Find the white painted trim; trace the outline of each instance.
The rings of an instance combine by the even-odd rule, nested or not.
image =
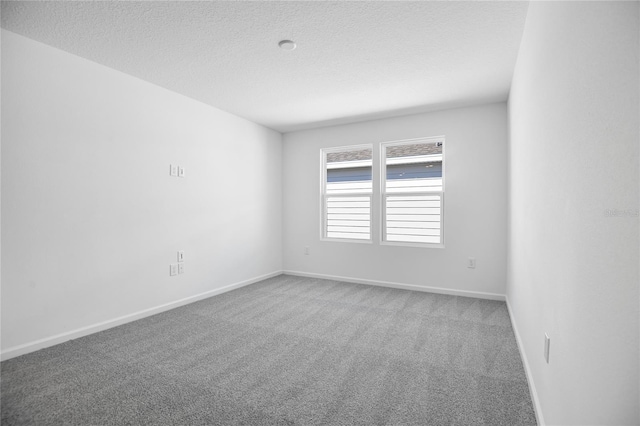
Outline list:
[[[282,272],[286,275],[290,275],[339,281],[377,286],[395,288],[407,290],[445,294],[457,296],[470,297],[493,300],[505,301],[505,295],[491,293],[449,289],[434,287],[383,281],[348,277],[335,276],[323,274],[311,273],[297,271],[285,270]]]
[[[423,155],[402,157],[398,157],[386,158],[386,165],[396,165],[411,164],[427,162],[436,162],[444,160],[442,154],[433,154],[429,155]]]
[[[524,366],[528,384],[530,393],[532,400],[538,426],[545,426],[546,424],[543,417],[542,410],[540,402],[526,354],[515,320],[508,297],[505,296],[505,299],[509,315],[516,339],[522,362]]]
[[[353,160],[355,161],[335,162],[331,163],[327,163],[327,170],[336,169],[348,168],[365,167],[372,167],[372,160]]]
[[[372,239],[360,239],[338,238],[334,238],[324,237],[320,239],[320,241],[334,243],[334,242],[341,243],[347,243],[368,244],[373,244],[373,243]]]
[[[204,299],[236,289],[276,276],[280,275],[284,272],[280,270],[202,293],[158,306],[133,313],[67,332],[9,348],[0,353],[0,358],[2,361],[32,352],[95,333],[163,312]]]

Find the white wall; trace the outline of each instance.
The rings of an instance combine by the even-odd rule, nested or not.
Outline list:
[[[639,206],[639,108],[639,48],[638,3],[586,2],[531,2],[509,101],[510,125],[510,213],[509,266],[507,295],[545,422],[551,425],[639,425],[638,365],[640,360],[638,344],[639,229],[637,213]],[[544,332],[551,337],[550,364],[543,359]],[[607,217],[606,210],[625,210],[624,216]]]
[[[283,161],[284,179],[284,269],[300,273],[388,282],[422,287],[435,287],[456,292],[475,292],[504,295],[506,277],[507,111],[505,102],[488,105],[435,112],[290,133],[284,135]],[[438,135],[446,135],[445,249],[389,246],[379,245],[379,227],[373,226],[374,244],[320,241],[320,148],[369,143],[374,143],[374,164],[377,163],[379,142]],[[468,269],[465,263],[469,256],[477,257],[477,269]],[[304,255],[304,246],[310,247],[310,255]],[[379,177],[374,167],[374,182]],[[378,217],[374,215],[374,224],[379,223]],[[373,203],[380,203],[378,196]]]
[[[5,358],[64,339],[65,334],[124,316],[282,270],[281,245],[281,134],[140,80],[7,31],[2,31],[2,348]],[[186,274],[169,277],[169,264],[176,261],[176,250],[186,251]],[[168,176],[170,162],[186,167],[185,179]]]

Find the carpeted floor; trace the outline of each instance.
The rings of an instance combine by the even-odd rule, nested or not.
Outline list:
[[[281,275],[225,294],[1,363],[2,425],[442,425],[536,425],[535,417],[521,360],[504,302],[475,299]]]

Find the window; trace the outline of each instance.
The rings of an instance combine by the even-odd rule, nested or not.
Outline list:
[[[322,187],[322,206],[323,212],[322,237],[328,239],[335,239],[371,241],[372,172],[372,145],[367,145],[356,146],[322,150],[322,168],[323,172]]]
[[[437,137],[380,143],[380,161],[374,164],[380,164],[380,188],[376,184],[375,205],[373,201],[373,145],[362,145],[323,149],[321,155],[322,239],[333,240],[372,242],[372,209],[381,206],[375,217],[380,219],[380,235],[382,244],[397,245],[443,247],[443,234],[444,182],[444,137]]]
[[[381,175],[382,227],[382,242],[387,243],[397,243],[423,245],[443,245],[443,222],[442,218],[444,189],[443,170],[443,154],[444,138],[428,138],[414,140],[385,143],[381,145],[382,171]]]

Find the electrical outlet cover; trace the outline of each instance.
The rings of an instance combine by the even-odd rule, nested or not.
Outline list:
[[[178,274],[183,274],[184,272],[184,263],[179,263],[178,266]]]
[[[177,264],[170,264],[170,276],[174,276],[177,275],[178,271],[178,267]]]
[[[176,165],[170,165],[170,176],[178,176],[178,166]]]
[[[544,355],[547,365],[549,362],[550,342],[550,337],[545,332],[545,342]]]

